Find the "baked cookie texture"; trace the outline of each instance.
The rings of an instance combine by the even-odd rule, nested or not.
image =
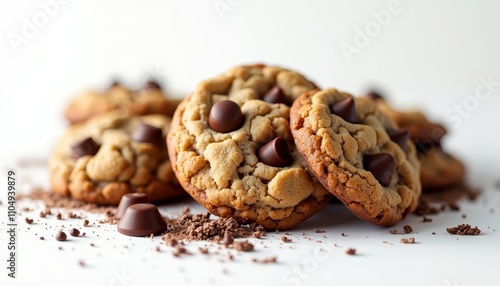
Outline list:
[[[387,130],[398,130],[398,125],[379,110],[372,100],[365,98],[354,98],[349,94],[332,89],[310,91],[304,94],[295,101],[291,109],[291,130],[298,150],[302,155],[311,170],[324,186],[339,199],[356,215],[360,218],[378,225],[393,225],[401,220],[416,208],[421,191],[419,176],[420,167],[416,154],[415,145],[409,140],[404,141],[401,146],[391,140]],[[364,162],[368,155],[384,154],[393,160],[394,171],[387,176],[385,171],[381,176],[388,181],[383,184],[375,177],[373,173],[365,169]],[[351,115],[357,118],[357,123],[348,122],[342,117],[332,113],[330,107],[350,99],[354,102]],[[374,172],[380,171],[374,168]]]
[[[180,104],[174,115],[167,141],[170,159],[177,178],[187,192],[213,214],[223,217],[232,217],[242,223],[258,223],[269,229],[288,229],[295,226],[323,208],[331,198],[329,194],[308,170],[306,164],[296,149],[290,132],[289,117],[289,108],[286,104],[264,102],[261,98],[279,98],[290,103],[302,93],[315,88],[314,84],[298,73],[277,67],[255,65],[235,68],[219,76],[199,83],[193,93]],[[212,106],[229,99],[240,107],[244,121],[232,131],[218,132],[212,129],[210,125]],[[258,154],[264,145],[280,136],[286,143],[284,151],[289,153],[291,160],[284,166],[273,166],[263,163]]]
[[[122,110],[95,116],[84,123],[72,125],[60,139],[56,145],[49,162],[50,170],[50,181],[54,192],[91,203],[117,205],[124,194],[136,192],[146,194],[151,202],[176,198],[185,194],[178,182],[172,170],[164,141],[170,125],[170,119],[163,115],[154,115],[136,116]],[[157,129],[160,143],[144,142],[153,139],[148,129]],[[88,143],[90,137],[97,145],[79,144],[83,139]],[[74,151],[92,153],[78,157]]]
[[[381,97],[375,100],[381,110],[395,121],[400,127],[409,130],[410,138],[416,143],[418,157],[421,164],[421,170],[420,177],[422,185],[424,191],[442,188],[463,183],[465,176],[465,168],[462,162],[450,154],[444,151],[441,144],[441,140],[447,134],[446,130],[442,125],[431,122],[419,111],[402,112],[394,109]]]
[[[135,91],[131,90],[120,84],[114,84],[104,91],[86,91],[75,98],[66,106],[65,116],[70,123],[77,123],[82,122],[96,115],[103,114],[114,110],[118,110],[122,109],[127,111],[134,115],[160,114],[172,116],[180,100],[176,99],[167,98],[157,83],[150,81],[146,83],[142,89]]]

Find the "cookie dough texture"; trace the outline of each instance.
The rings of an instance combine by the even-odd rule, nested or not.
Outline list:
[[[465,176],[465,168],[462,162],[442,149],[441,141],[446,133],[445,128],[441,125],[429,121],[422,113],[417,111],[405,112],[398,111],[391,107],[386,101],[380,99],[375,101],[380,109],[397,123],[402,128],[409,130],[411,139],[417,144],[419,162],[421,162],[421,169],[420,178],[424,191],[437,189],[463,183]]]
[[[169,161],[166,146],[158,146],[148,143],[132,141],[131,135],[135,127],[143,123],[162,129],[165,137],[169,129],[170,121],[168,117],[161,115],[134,116],[124,111],[116,111],[96,116],[82,124],[73,124],[60,139],[56,146],[50,159],[50,180],[54,192],[91,203],[117,205],[124,194],[135,192],[145,193],[150,201],[166,200],[181,196],[185,193],[177,182]],[[94,156],[83,156],[77,159],[73,157],[71,145],[87,137],[91,137],[101,146]]]
[[[294,99],[304,92],[312,89],[316,86],[297,73],[279,68],[259,65],[235,68],[220,76],[201,82],[192,94],[180,104],[174,116],[167,142],[171,161],[177,177],[187,192],[211,212],[222,217],[233,217],[243,223],[257,222],[268,229],[290,229],[324,207],[331,197],[316,179],[310,174],[304,161],[294,146],[289,126],[289,107],[282,103],[272,104],[260,100],[264,94],[277,84],[290,100]],[[208,120],[210,109],[216,102],[229,99],[239,104],[245,119],[243,125],[239,129],[226,133],[216,132],[209,127]],[[277,137],[282,137],[287,143],[293,161],[287,167],[273,167],[260,162],[257,154],[258,148]]]
[[[339,199],[357,216],[372,223],[380,225],[392,225],[398,222],[415,209],[421,192],[419,176],[420,167],[416,154],[415,146],[408,140],[406,154],[396,143],[391,140],[386,131],[390,129],[398,129],[397,124],[382,113],[370,99],[364,98],[354,98],[359,124],[350,123],[330,112],[330,106],[353,96],[333,89],[328,89],[320,91],[314,91],[304,94],[295,101],[291,109],[291,130],[299,151],[307,162],[311,170],[324,186]],[[363,166],[363,155],[389,153],[396,159],[396,168],[389,185],[385,187],[380,184],[371,172],[365,170]]]
[[[68,105],[65,112],[65,116],[70,123],[77,123],[82,122],[96,115],[103,114],[115,110],[125,110],[135,115],[160,114],[172,116],[180,100],[172,99],[167,98],[160,88],[150,88],[133,91],[128,89],[121,85],[115,85],[110,87],[105,92],[87,91],[74,98]]]

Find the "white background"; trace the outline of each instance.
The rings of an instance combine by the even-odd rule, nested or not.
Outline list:
[[[62,115],[65,106],[71,98],[86,88],[103,88],[115,77],[134,87],[152,75],[160,79],[171,96],[183,97],[202,79],[215,75],[235,65],[259,62],[284,66],[302,72],[322,87],[336,87],[359,95],[371,87],[379,87],[395,105],[403,108],[423,108],[430,117],[447,125],[449,132],[446,142],[447,147],[467,162],[469,179],[472,183],[490,185],[499,176],[500,156],[498,149],[500,113],[500,2],[492,0],[486,1],[399,1],[398,8],[383,25],[375,23],[375,15],[388,10],[389,1],[266,1],[262,0],[138,1],[73,1],[64,4],[45,0],[35,1],[1,1],[0,13],[0,161],[5,167],[20,158],[47,157],[57,137],[63,132],[66,125]],[[341,44],[355,45],[355,38],[370,25],[381,28],[368,37],[368,43],[349,58],[342,53]],[[489,98],[478,99],[476,91],[482,84],[481,78],[499,82],[490,90],[480,87],[481,93],[490,92]],[[469,104],[465,114],[453,113],[455,106]],[[43,3],[57,3],[50,7],[50,15],[46,14]],[[446,285],[439,274],[435,285]],[[454,121],[445,118],[446,114],[456,114]],[[29,25],[35,25],[27,35]]]

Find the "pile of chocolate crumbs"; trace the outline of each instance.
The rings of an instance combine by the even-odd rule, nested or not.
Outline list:
[[[479,235],[481,231],[477,226],[473,228],[471,225],[467,224],[461,224],[456,227],[447,228],[446,231],[451,234],[466,235]]]

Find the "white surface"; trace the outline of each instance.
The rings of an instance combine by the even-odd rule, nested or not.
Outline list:
[[[481,203],[466,204],[460,213],[440,214],[429,224],[420,223],[420,218],[411,217],[400,225],[411,224],[418,233],[413,235],[419,243],[415,245],[399,244],[400,236],[389,235],[387,230],[358,221],[337,206],[332,206],[294,231],[294,250],[279,249],[279,242],[272,237],[266,240],[269,249],[258,248],[257,256],[278,255],[278,265],[256,265],[247,262],[253,255],[243,255],[234,263],[218,263],[215,258],[207,262],[198,255],[174,260],[169,254],[150,251],[157,243],[133,238],[135,246],[121,254],[119,246],[131,240],[113,232],[102,232],[119,248],[107,247],[105,239],[99,238],[100,248],[90,249],[85,239],[65,242],[66,251],[58,251],[54,240],[39,241],[32,232],[20,232],[20,285],[30,285],[55,278],[54,286],[73,280],[77,285],[88,278],[98,285],[110,285],[116,271],[130,271],[136,278],[127,285],[142,285],[141,273],[153,272],[155,282],[160,277],[170,277],[179,283],[190,279],[193,285],[213,276],[213,285],[230,284],[242,280],[249,283],[264,278],[265,283],[287,284],[282,275],[307,261],[318,244],[301,239],[301,232],[306,231],[309,237],[316,237],[311,228],[320,227],[327,230],[323,246],[338,243],[339,247],[302,282],[306,285],[321,283],[388,285],[499,285],[494,266],[498,259],[498,213],[488,214],[489,207],[498,207],[499,194],[490,188],[499,176],[498,128],[500,101],[500,37],[499,1],[490,0],[477,3],[470,1],[401,1],[390,22],[348,61],[340,48],[343,43],[352,44],[358,28],[363,29],[375,19],[372,13],[387,9],[389,1],[247,1],[243,0],[197,1],[78,1],[57,5],[47,22],[16,49],[9,41],[13,34],[21,36],[27,21],[43,12],[43,1],[3,1],[0,5],[0,75],[2,86],[0,98],[0,166],[13,167],[19,158],[47,158],[55,140],[66,127],[61,112],[69,100],[86,87],[97,88],[105,86],[111,78],[118,77],[135,87],[150,75],[159,77],[172,95],[181,97],[190,92],[198,81],[242,63],[262,62],[284,66],[299,70],[323,87],[335,87],[359,94],[371,86],[380,86],[396,105],[402,107],[422,106],[431,117],[447,124],[449,129],[446,145],[467,162],[469,178],[472,184],[487,187]],[[444,235],[444,228],[465,222],[480,226],[484,234],[477,237],[456,237]],[[445,115],[461,104],[471,104],[466,113],[452,119]],[[360,256],[347,257],[343,251],[350,246],[357,248]],[[221,15],[214,7],[222,2],[231,7]],[[491,78],[495,83],[488,91],[480,79]],[[76,264],[81,257],[89,266],[83,269]],[[2,255],[6,255],[4,245],[5,232],[2,224]],[[42,226],[32,225],[34,229],[49,237]],[[0,266],[0,281],[4,281],[6,268]],[[42,171],[38,170],[40,181],[47,183]],[[1,221],[5,219],[3,204],[0,215]],[[221,275],[224,267],[229,270],[229,275]],[[466,221],[460,217],[462,211],[468,215]],[[486,92],[490,92],[488,99],[480,96]],[[50,266],[49,270],[42,269],[41,264]],[[341,231],[350,235],[341,238]],[[382,244],[383,239],[394,244]]]

